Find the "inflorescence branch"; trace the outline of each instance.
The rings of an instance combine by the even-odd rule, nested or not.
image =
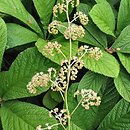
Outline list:
[[[55,57],[57,54],[61,54],[63,57],[63,61],[62,59],[61,64],[60,71],[57,73],[55,68],[49,68],[47,72],[48,73],[40,72],[35,74],[27,85],[27,89],[30,93],[34,94],[37,92],[37,88],[40,87],[44,87],[51,86],[52,91],[56,91],[60,92],[61,95],[65,104],[65,109],[61,109],[55,108],[56,109],[50,111],[49,114],[50,117],[54,116],[59,122],[59,123],[51,125],[47,123],[43,129],[41,125],[37,126],[36,130],[50,130],[54,127],[60,125],[62,126],[64,130],[70,130],[70,123],[71,117],[78,108],[80,106],[87,110],[92,106],[99,106],[101,102],[101,98],[97,95],[97,93],[90,89],[84,89],[78,90],[74,93],[74,97],[78,97],[80,99],[77,105],[74,110],[70,113],[69,111],[68,104],[68,90],[70,82],[70,80],[76,80],[77,76],[79,70],[83,68],[84,64],[84,60],[83,59],[84,57],[89,58],[95,59],[97,61],[103,56],[103,52],[97,47],[90,47],[86,45],[80,46],[75,56],[72,55],[72,41],[78,40],[79,38],[83,38],[85,35],[85,30],[82,25],[88,24],[89,20],[87,16],[87,15],[82,12],[76,12],[73,18],[70,22],[69,13],[69,7],[73,8],[78,6],[80,2],[79,0],[62,0],[61,3],[57,3],[53,8],[53,14],[55,18],[58,18],[58,15],[63,13],[63,11],[66,15],[68,25],[62,23],[61,21],[55,20],[50,23],[48,27],[48,32],[55,35],[59,33],[59,27],[63,27],[64,31],[63,36],[67,39],[69,40],[70,46],[70,54],[69,58],[63,53],[62,48],[62,44],[61,44],[56,41],[52,42],[48,42],[47,45],[43,46],[42,52],[44,55],[51,56]],[[79,18],[81,25],[77,25],[77,24],[72,22],[76,22]],[[67,128],[65,127],[68,126]]]

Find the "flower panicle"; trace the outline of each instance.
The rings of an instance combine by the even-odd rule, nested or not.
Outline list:
[[[101,98],[98,96],[96,95],[98,94],[91,89],[81,89],[80,91],[78,90],[74,93],[74,97],[80,95],[81,97],[81,106],[85,108],[87,111],[90,107],[91,106],[99,106],[101,103]]]
[[[60,110],[57,108],[54,109],[49,112],[49,116],[52,117],[53,116],[58,120],[59,120],[60,123],[64,125],[68,124],[67,123],[68,115],[67,114],[67,110],[66,109],[62,109]]]
[[[64,35],[65,39],[69,39],[76,40],[80,38],[83,38],[85,34],[85,32],[84,28],[80,25],[72,24],[70,27],[66,28],[65,32],[64,30]]]
[[[90,47],[86,45],[83,46],[81,46],[78,50],[78,56],[80,57],[81,55],[81,57],[85,54],[90,58],[92,58],[98,61],[103,55],[102,49],[101,51],[100,48],[96,47]]]
[[[77,58],[79,57],[73,57],[70,65],[69,66],[69,62],[68,60],[64,60],[61,62],[61,66],[58,77],[56,79],[52,85],[51,89],[54,91],[60,91],[64,92],[67,86],[67,74],[69,70],[70,72],[70,80],[76,80],[77,76],[79,70],[83,68],[84,64],[84,62],[80,59]]]
[[[67,4],[70,4],[72,8],[77,7],[79,5],[80,1],[78,0],[62,0],[61,3],[57,3],[53,8],[53,14],[56,18],[58,13],[61,14],[64,12],[67,12]]]
[[[56,41],[54,42],[48,42],[47,45],[46,44],[43,48],[43,52],[41,53],[45,53],[43,54],[53,56],[55,55],[54,51],[57,51],[55,52],[59,53],[61,52],[61,48],[63,46]]]
[[[52,76],[56,76],[56,70],[53,68],[49,68],[48,71],[48,73],[46,74],[43,72],[36,73],[32,78],[31,80],[27,85],[27,89],[30,93],[35,94],[37,92],[36,88],[39,87],[47,87],[49,83],[50,79],[51,81]],[[53,75],[51,74],[54,73]]]
[[[77,12],[74,14],[74,18],[73,21],[75,21],[79,18],[81,24],[83,25],[87,25],[89,21],[88,17],[87,16],[87,15],[80,11],[81,12]]]

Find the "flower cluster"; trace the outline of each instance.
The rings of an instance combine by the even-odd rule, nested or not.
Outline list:
[[[85,54],[87,54],[89,58],[95,58],[93,59],[98,60],[103,56],[103,52],[99,49],[101,48],[96,47],[92,47],[88,48],[90,47],[86,45],[82,46],[78,49],[78,55],[81,56]]]
[[[74,14],[74,20],[76,21],[77,17],[78,18],[80,19],[80,23],[83,25],[87,25],[89,21],[89,19],[88,19],[87,15],[82,12],[76,12],[76,14]]]
[[[53,7],[53,14],[56,18],[57,16],[58,10],[60,14],[64,12],[63,11],[67,10],[66,9],[66,5],[64,3],[60,4],[62,3],[59,3]]]
[[[80,25],[72,24],[70,27],[66,28],[65,32],[64,33],[64,37],[67,39],[77,40],[79,38],[83,38],[85,34],[85,32],[84,28]]]
[[[79,5],[80,1],[81,0],[67,0],[69,4],[70,3],[72,7],[72,8],[77,7]]]
[[[66,111],[67,113],[66,109],[58,110],[60,109],[56,108],[54,109],[49,112],[49,116],[52,117],[53,114],[57,120],[58,119],[61,124],[66,125],[68,116],[67,117]]]
[[[59,74],[51,88],[53,91],[62,91],[62,92],[66,89],[67,85],[67,75],[68,71],[69,61],[68,60],[64,60],[63,62],[62,60],[61,67],[59,73]]]
[[[48,72],[47,74],[42,73],[44,72],[37,73],[33,76],[31,80],[27,85],[27,89],[30,93],[35,94],[36,92],[36,88],[39,87],[44,87],[48,86],[49,81],[50,81],[53,75],[53,78],[56,74],[56,70],[54,68],[50,68],[49,67]]]
[[[83,61],[79,59],[77,58],[79,57],[73,57],[72,61],[71,59],[71,63],[69,66],[69,61],[67,60],[62,61],[61,66],[58,77],[56,79],[51,88],[53,91],[60,91],[64,92],[67,86],[67,74],[70,69],[70,78],[71,80],[75,80],[77,78],[78,70],[82,69],[82,68],[84,65]]]
[[[48,30],[50,34],[58,34],[58,32],[59,32],[57,28],[59,24],[60,26],[61,22],[56,20],[55,20],[51,22],[48,27]]]
[[[90,89],[86,90],[88,89],[81,89],[81,91],[79,91],[79,90],[75,92],[74,96],[81,95],[81,103],[82,107],[84,107],[87,111],[90,107],[91,106],[99,106],[101,102],[101,99],[98,95],[97,97],[97,93]]]
[[[67,12],[67,4],[71,3],[70,4],[72,8],[73,8],[78,6],[80,2],[79,0],[62,0],[62,2],[60,3],[56,3],[58,4],[54,6],[53,9],[53,14],[56,18],[57,16],[58,11],[61,15],[63,12]]]
[[[76,80],[78,72],[78,70],[82,69],[84,65],[84,62],[81,60],[77,58],[79,57],[74,57],[71,64],[70,69],[71,73],[70,78],[72,80]]]
[[[62,45],[57,43],[59,42],[54,41],[56,42],[48,42],[48,44],[43,47],[43,53],[47,54],[48,55],[49,53],[50,56],[54,56],[54,50],[59,53],[60,53],[61,46]]]

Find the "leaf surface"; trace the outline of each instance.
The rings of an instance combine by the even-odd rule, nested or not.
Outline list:
[[[105,2],[101,3],[103,2],[99,3],[94,6],[90,12],[90,15],[95,24],[98,26],[100,30],[107,34],[111,35],[115,37],[114,33],[115,25],[115,19],[114,14],[110,5],[108,4],[110,3]]]
[[[41,72],[47,73],[48,68],[53,67],[57,69],[58,71],[59,67],[59,66],[55,64],[41,55],[37,50],[36,48],[32,48],[24,51],[20,54],[19,55],[11,66],[8,72],[2,72],[0,78],[0,82],[1,90],[0,92],[2,99],[7,100],[19,98],[32,96],[37,95],[43,92],[48,90],[49,89],[49,85],[48,87],[38,87],[37,93],[35,94],[30,94],[27,90],[27,86],[28,82],[30,82],[32,78],[36,73]]]
[[[121,33],[112,46],[113,49],[115,49],[119,48],[119,52],[128,53],[130,53],[130,25],[127,26],[127,27],[123,29]]]
[[[126,101],[122,99],[122,100],[119,101],[116,105],[105,118],[101,124],[100,125],[98,129],[99,130],[105,129],[105,130],[109,129],[120,130],[129,130],[130,126],[129,120],[130,116],[130,104]]]
[[[128,0],[121,0],[118,14],[117,30],[120,32],[121,31],[128,25],[129,25],[130,21],[129,13],[130,11],[130,1]]]
[[[84,64],[85,68],[89,68],[88,69],[97,73],[102,74],[109,77],[117,77],[119,73],[119,64],[115,58],[111,55],[106,52],[103,51],[103,56],[98,60],[93,59],[95,58],[90,58],[88,55],[84,56],[83,61],[84,59]]]
[[[114,79],[114,82],[117,89],[121,96],[126,100],[130,102],[130,75],[123,69],[122,68],[117,78]]]
[[[38,33],[42,35],[41,29],[39,27],[37,23],[33,17],[29,14],[23,5],[21,1],[22,0],[1,0],[0,3],[0,12],[8,14],[14,17],[15,17],[20,20],[26,24],[31,28],[37,32]]]
[[[29,43],[33,42],[38,40],[38,35],[35,33],[17,24],[9,23],[5,24],[7,25],[7,30],[8,30],[7,32],[8,36],[7,49],[8,49],[19,46]]]
[[[45,124],[48,123],[52,125],[52,124],[56,123],[56,120],[54,118],[50,118],[48,115],[48,110],[42,107],[38,107],[38,106],[27,103],[16,101],[11,101],[3,104],[1,110],[1,115],[2,123],[4,130],[36,130],[36,127],[39,125],[43,125],[41,126],[45,127]],[[56,130],[56,127],[53,129]]]
[[[7,29],[5,23],[1,17],[0,19],[0,69],[1,67],[2,61],[4,52],[6,47],[7,41]]]

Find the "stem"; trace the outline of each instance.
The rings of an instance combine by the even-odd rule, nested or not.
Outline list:
[[[58,84],[53,83],[55,82],[51,80],[49,81],[56,86],[57,86],[58,90],[59,88],[59,91],[63,92],[64,94],[64,92],[61,88],[56,85]]]
[[[78,19],[80,17],[78,16],[74,18],[70,23],[72,23]]]
[[[83,52],[85,53],[78,59],[81,60],[84,56],[86,53],[87,55],[87,51]]]
[[[65,99],[61,91],[59,91],[61,95],[64,102],[65,102]]]
[[[70,130],[70,114],[68,106],[68,101],[67,94],[70,80],[70,76],[71,72],[69,68],[68,70],[67,77],[67,86],[65,92],[65,105],[67,110],[68,120],[68,130]],[[70,29],[71,25],[69,17],[69,12],[68,14],[69,8],[68,10],[69,4],[68,0],[66,0],[66,13],[68,24],[69,31],[70,37],[69,41],[70,43],[70,52],[69,65],[70,67],[72,56],[72,45],[71,34],[71,30]]]
[[[65,59],[67,59],[67,58],[63,52],[59,49],[58,51],[62,54]]]
[[[83,99],[80,100],[80,101],[72,112],[71,115],[72,116],[77,109],[81,103]]]
[[[51,127],[57,126],[62,124],[60,123],[55,124],[51,125]],[[48,127],[44,128],[41,129],[43,130],[48,130]]]

